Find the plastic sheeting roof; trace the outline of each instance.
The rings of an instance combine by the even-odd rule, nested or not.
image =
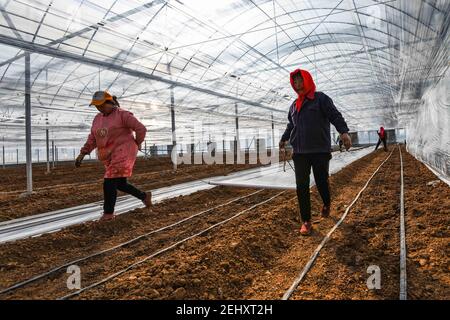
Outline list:
[[[106,89],[118,96],[123,107],[134,113],[148,126],[153,144],[171,143],[170,103],[172,91],[175,103],[177,135],[191,135],[193,121],[202,120],[209,133],[215,134],[234,126],[235,103],[238,105],[241,127],[252,128],[269,127],[272,114],[278,129],[284,128],[288,108],[295,96],[289,84],[288,72],[299,67],[309,70],[315,79],[318,89],[329,95],[348,121],[351,130],[375,129],[381,125],[388,127],[403,127],[418,108],[423,92],[441,78],[448,67],[449,23],[450,0],[396,0],[392,1],[354,0],[238,0],[220,1],[198,0],[151,1],[129,0],[0,0],[0,135],[9,141],[24,141],[24,50],[31,52],[31,91],[33,140],[44,140],[43,128],[50,127],[55,138],[68,142],[84,140],[96,111],[87,105],[92,93],[99,89]]]

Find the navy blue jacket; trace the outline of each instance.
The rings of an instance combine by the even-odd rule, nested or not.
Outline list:
[[[337,109],[333,103],[332,99],[322,92],[316,92],[313,101],[306,97],[298,113],[294,101],[291,105],[288,116],[288,123],[285,131],[281,139],[283,141],[289,141],[293,148],[293,153],[331,153],[330,121],[333,124],[339,133],[347,133],[349,130],[345,121],[342,115]]]

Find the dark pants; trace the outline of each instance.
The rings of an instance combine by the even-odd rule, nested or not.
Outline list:
[[[119,178],[105,178],[103,186],[104,194],[104,213],[111,214],[109,213],[114,213],[115,206],[117,197],[117,190],[130,194],[141,200],[145,200],[146,194],[127,182],[127,178],[123,177]]]
[[[381,142],[383,142],[385,152],[386,150],[387,152],[386,138],[381,139],[380,137],[379,139],[376,146],[375,150],[377,150]]]
[[[294,154],[292,158],[293,158],[295,168],[296,184],[297,195],[300,211],[302,222],[310,221],[311,217],[310,190],[310,176],[311,168],[312,166],[314,178],[318,190],[325,206],[330,206],[331,201],[328,181],[329,173],[329,161],[331,158],[331,153],[314,153],[312,154]]]

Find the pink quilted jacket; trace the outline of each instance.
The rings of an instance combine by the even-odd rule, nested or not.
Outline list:
[[[90,154],[96,147],[98,157],[106,167],[104,178],[131,177],[139,146],[144,141],[147,130],[144,125],[135,118],[132,113],[120,108],[115,108],[111,114],[107,115],[100,113],[95,116],[88,139],[80,151],[85,154]],[[136,138],[132,135],[134,130]]]

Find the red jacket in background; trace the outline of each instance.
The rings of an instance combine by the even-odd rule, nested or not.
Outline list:
[[[378,134],[381,139],[384,139],[385,137],[385,131],[383,127],[380,127],[380,130]]]

